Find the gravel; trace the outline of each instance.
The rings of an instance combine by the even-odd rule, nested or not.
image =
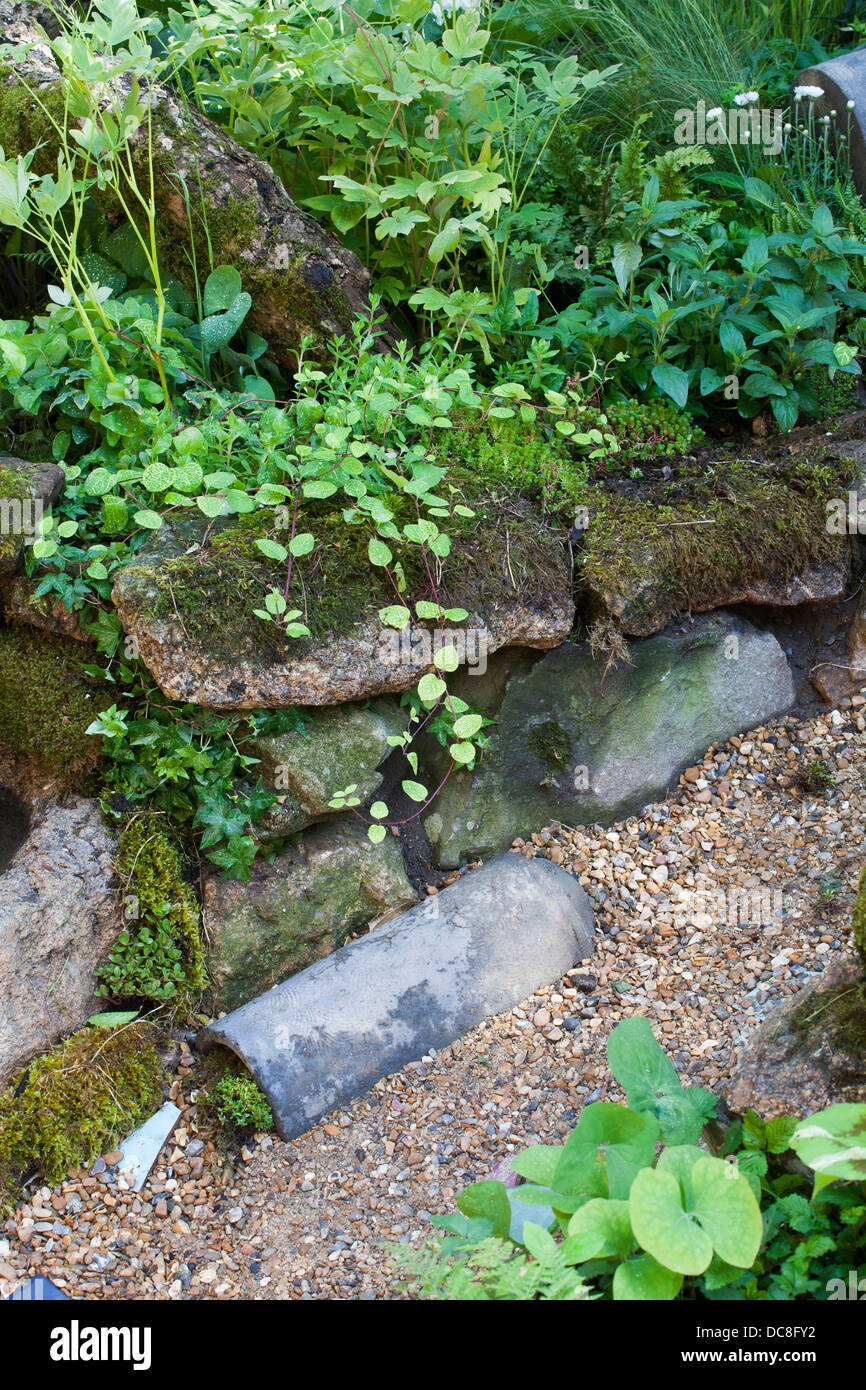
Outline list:
[[[808,721],[787,718],[710,749],[701,764],[687,770],[667,800],[612,828],[548,825],[514,850],[528,856],[545,855],[575,874],[594,900],[600,934],[593,957],[509,1012],[490,1020],[436,1055],[429,1053],[289,1145],[258,1134],[229,1162],[196,1126],[196,1060],[185,1043],[167,1094],[182,1110],[181,1122],[140,1194],[127,1190],[109,1155],[54,1188],[35,1188],[0,1230],[0,1291],[7,1292],[29,1274],[43,1273],[74,1296],[99,1299],[369,1299],[399,1297],[387,1246],[418,1241],[430,1230],[430,1215],[452,1210],[461,1188],[528,1143],[560,1141],[589,1100],[620,1098],[605,1065],[605,1037],[621,1017],[647,1015],[687,1083],[721,1090],[741,1042],[768,1009],[797,990],[848,942],[853,891],[864,859],[866,699],[862,694]],[[827,760],[836,784],[822,796],[800,790],[796,773],[815,757]]]

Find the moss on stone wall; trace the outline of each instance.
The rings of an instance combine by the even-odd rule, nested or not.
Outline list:
[[[64,774],[76,785],[83,785],[100,762],[100,740],[86,734],[88,726],[111,701],[109,689],[83,671],[93,659],[92,652],[79,643],[22,626],[0,629],[0,741],[32,757],[52,771]]]
[[[731,460],[707,468],[696,465],[662,488],[656,477],[644,487],[626,490],[598,485],[588,486],[581,499],[589,510],[589,528],[581,555],[582,578],[588,590],[614,598],[627,595],[630,620],[711,606],[727,591],[764,578],[785,583],[811,566],[846,563],[848,538],[827,533],[825,504],[829,498],[845,494],[851,466],[817,458],[805,458],[773,471],[761,463]]]
[[[153,573],[141,611],[143,618],[181,622],[186,636],[223,660],[235,661],[252,647],[258,659],[276,662],[303,654],[330,634],[345,634],[396,597],[383,571],[370,565],[367,550],[371,531],[367,525],[347,525],[340,510],[327,510],[321,503],[302,506],[297,529],[311,531],[317,540],[313,553],[293,565],[291,600],[302,612],[313,637],[303,640],[283,639],[278,629],[254,616],[271,587],[284,588],[286,568],[266,559],[254,542],[266,536],[285,542],[285,533],[274,531],[274,511],[262,508],[221,533],[204,553],[171,559]],[[480,611],[507,598],[542,606],[552,590],[565,600],[563,542],[525,502],[469,495],[467,499],[477,514],[471,518],[457,518],[445,525],[453,545],[437,586],[444,604]],[[403,568],[407,585],[406,599],[432,598],[428,574],[419,546],[408,543],[392,547]],[[398,523],[416,519],[405,498],[385,497]]]
[[[124,885],[124,903],[134,904],[134,914],[118,938],[100,978],[99,993],[122,998],[149,998],[159,1003],[185,1001],[201,992],[207,983],[198,904],[191,887],[184,881],[182,862],[177,849],[157,819],[139,816],[124,829],[116,862],[116,873]]]
[[[12,562],[21,544],[21,538],[11,530],[11,521],[7,521],[6,513],[9,508],[1,506],[4,502],[25,501],[32,498],[33,494],[29,476],[25,471],[0,466],[0,562]]]
[[[61,1180],[71,1168],[85,1164],[114,1147],[117,1141],[150,1115],[162,1100],[162,1071],[152,1039],[152,1030],[145,1025],[133,1025],[113,1032],[100,1028],[84,1028],[32,1063],[0,1096],[0,1210],[7,1208],[19,1197],[22,1176],[34,1168],[50,1185]]]

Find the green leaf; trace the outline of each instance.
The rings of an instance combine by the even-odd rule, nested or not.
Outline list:
[[[671,1301],[677,1297],[683,1284],[683,1275],[668,1269],[646,1253],[620,1264],[615,1271],[612,1284],[613,1301]]]
[[[513,1171],[533,1183],[548,1187],[552,1185],[557,1166],[562,1155],[562,1145],[533,1145],[510,1159],[510,1165]]]
[[[310,553],[314,547],[314,536],[310,533],[301,533],[293,537],[289,544],[289,550],[295,558],[300,558]]]
[[[280,563],[284,563],[288,558],[288,551],[284,546],[270,539],[265,538],[263,539],[257,539],[255,543],[257,548],[268,558]]]
[[[452,672],[456,670],[459,664],[458,652],[456,646],[451,644],[442,648],[434,653],[433,660],[434,665],[437,669]]]
[[[381,825],[375,824],[369,826],[367,831],[368,837],[373,844],[378,844],[383,842],[386,837],[387,832],[385,827]]]
[[[388,805],[382,801],[377,801],[370,807],[370,814],[377,820],[381,820],[388,816]]]
[[[481,728],[483,724],[483,717],[479,714],[468,714],[460,717],[454,723],[454,734],[461,739],[467,739],[473,737]]]
[[[145,469],[142,475],[142,484],[150,492],[164,492],[170,487],[174,486],[176,482],[174,470],[161,463],[157,462]]]
[[[421,784],[410,780],[404,780],[402,783],[403,790],[410,799],[416,802],[424,802],[428,794],[427,788]]]
[[[568,1235],[593,1235],[597,1237],[597,1247],[592,1257],[625,1259],[636,1246],[629,1215],[628,1200],[595,1198],[582,1205],[571,1218],[568,1225]]]
[[[223,514],[225,506],[224,499],[218,497],[207,495],[203,495],[196,498],[196,504],[203,514],[209,518],[213,519]]]
[[[133,519],[137,525],[145,529],[152,530],[156,530],[161,528],[163,524],[163,518],[156,512],[149,509],[143,509],[133,513]]]
[[[687,1275],[700,1275],[709,1265],[713,1256],[713,1245],[710,1238],[684,1209],[680,1186],[674,1174],[646,1168],[635,1177],[629,1197],[629,1212],[633,1231],[641,1247],[669,1269]]]
[[[371,537],[368,544],[368,557],[373,565],[379,567],[386,567],[392,562],[393,556],[392,552],[389,547],[376,537]]]
[[[507,1238],[511,1222],[511,1209],[504,1183],[489,1179],[472,1184],[461,1193],[457,1203],[458,1208],[463,1215],[472,1218],[482,1218],[492,1222],[495,1234],[501,1238]]]
[[[638,270],[642,260],[642,249],[639,243],[634,241],[620,241],[613,246],[612,265],[617,282],[622,293],[627,291],[633,274]]]
[[[446,683],[431,673],[421,678],[418,685],[418,694],[425,706],[429,708],[436,704],[447,691]]]
[[[714,1253],[726,1263],[743,1268],[751,1266],[757,1256],[764,1232],[760,1208],[748,1182],[733,1166],[717,1158],[702,1156],[694,1162],[688,1177],[692,1192],[691,1202],[684,1196],[681,1184],[674,1172],[646,1169],[635,1178],[629,1198],[629,1207],[633,1230],[641,1246],[664,1265],[683,1274],[698,1275],[708,1268]]]
[[[391,605],[379,610],[378,616],[383,625],[400,630],[404,629],[411,621],[411,613],[409,609],[401,605]]]
[[[473,744],[469,742],[460,742],[449,745],[449,752],[452,759],[459,765],[465,765],[471,763],[474,759],[476,755],[476,750]]]
[[[633,1180],[638,1171],[653,1160],[659,1127],[651,1115],[642,1115],[611,1102],[594,1102],[583,1109],[577,1124],[565,1144],[553,1183],[558,1193],[627,1198]]]
[[[111,1011],[97,1014],[90,1017],[86,1020],[86,1025],[100,1028],[111,1029],[123,1026],[135,1020],[138,1016],[138,1010],[130,1011]]]
[[[233,266],[220,265],[211,272],[205,284],[203,300],[205,314],[210,315],[229,309],[243,289],[241,275]]]
[[[653,366],[651,374],[654,381],[661,391],[672,398],[677,406],[682,409],[687,403],[689,391],[689,379],[687,373],[680,368],[668,363],[659,363]]]
[[[796,1127],[791,1137],[790,1146],[804,1163],[826,1182],[839,1178],[866,1182],[866,1104],[842,1103],[830,1107],[803,1120]]]

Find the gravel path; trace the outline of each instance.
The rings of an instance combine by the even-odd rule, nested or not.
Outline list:
[[[453,1209],[457,1192],[519,1147],[564,1137],[587,1101],[618,1096],[605,1066],[605,1036],[621,1017],[645,1014],[688,1081],[719,1090],[743,1039],[769,1007],[795,991],[849,940],[850,910],[864,852],[866,700],[862,694],[833,711],[804,721],[789,718],[710,750],[701,765],[687,770],[669,801],[610,829],[549,826],[515,849],[530,856],[545,854],[577,875],[595,902],[600,930],[597,953],[559,982],[445,1049],[406,1068],[290,1145],[258,1135],[233,1164],[223,1165],[206,1136],[196,1133],[195,1058],[185,1050],[169,1093],[184,1109],[183,1122],[140,1195],[131,1194],[104,1160],[53,1189],[40,1188],[0,1230],[0,1279],[9,1287],[37,1271],[81,1297],[374,1299],[395,1294],[383,1245],[419,1239],[429,1227],[429,1214]],[[810,795],[797,788],[796,774],[813,757],[827,760],[836,782],[827,795]]]

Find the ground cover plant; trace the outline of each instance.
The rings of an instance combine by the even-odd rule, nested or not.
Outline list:
[[[602,1101],[588,1104],[563,1145],[534,1145],[510,1159],[510,1167],[527,1181],[510,1190],[499,1180],[482,1180],[463,1190],[456,1215],[432,1218],[441,1235],[420,1250],[395,1252],[424,1298],[470,1300],[785,1300],[839,1296],[862,1250],[866,1217],[866,1170],[862,1150],[866,1106],[842,1103],[799,1122],[782,1117],[765,1122],[752,1111],[723,1130],[716,1120],[716,1098],[697,1087],[684,1089],[646,1019],[632,1017],[617,1025],[608,1039],[608,1059],[614,1078],[627,1095],[627,1105]],[[699,1145],[703,1132],[711,1136],[712,1146]]]

